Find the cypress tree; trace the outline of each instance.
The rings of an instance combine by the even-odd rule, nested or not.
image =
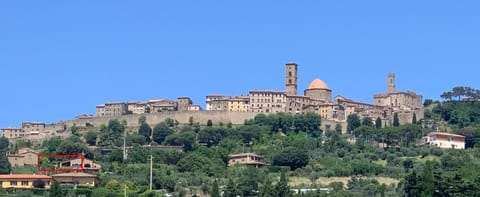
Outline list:
[[[412,124],[417,124],[417,120],[416,113],[413,113]]]
[[[53,197],[64,197],[64,195],[60,187],[60,185],[57,181],[53,181],[53,182],[50,188],[50,195],[48,196]]]
[[[220,195],[218,183],[216,179],[213,183],[211,194],[211,197],[220,197]]]
[[[398,113],[394,113],[393,126],[396,127],[400,125],[398,115]]]
[[[0,149],[0,174],[9,174],[11,171],[11,164],[9,162],[5,153],[6,151],[6,149]]]
[[[375,126],[378,130],[379,129],[382,127],[382,122],[380,118],[381,117],[377,117],[376,121],[375,122]]]
[[[275,196],[282,197],[287,197],[291,196],[290,193],[290,188],[289,188],[287,179],[284,171],[281,172],[280,181],[276,184],[275,189],[277,193],[277,195]]]
[[[224,192],[223,197],[235,197],[237,196],[237,192],[236,187],[237,187],[231,178],[229,178],[227,184],[227,185]]]

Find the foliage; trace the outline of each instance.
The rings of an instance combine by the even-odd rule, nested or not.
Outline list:
[[[166,122],[162,122],[158,124],[153,128],[153,139],[156,143],[161,144],[165,141],[166,137],[170,135],[174,132],[173,130],[169,128],[168,124]]]
[[[220,197],[220,193],[218,183],[216,179],[213,183],[211,193],[211,197]]]
[[[93,146],[97,145],[96,144],[97,138],[97,133],[94,131],[89,131],[86,133],[85,134],[84,138],[87,144]]]
[[[141,123],[138,130],[138,134],[142,136],[144,136],[144,141],[150,142],[152,134],[152,128],[145,122],[143,123]],[[145,144],[143,143],[142,143],[140,144]]]
[[[273,157],[272,162],[273,165],[286,166],[290,167],[291,171],[292,170],[306,166],[308,163],[309,159],[308,155],[305,150],[300,149],[292,147],[289,147],[284,149]]]
[[[64,197],[65,194],[60,187],[60,184],[56,181],[55,180],[52,183],[51,187],[50,185],[50,195],[48,196],[53,197]]]
[[[165,143],[169,145],[183,145],[185,150],[188,151],[194,150],[193,149],[196,142],[196,135],[195,133],[191,131],[186,131],[188,132],[181,132],[175,133],[166,137]]]
[[[11,165],[7,158],[6,153],[5,155],[6,150],[4,149],[0,149],[0,174],[9,174],[11,171]]]
[[[280,180],[275,186],[275,190],[277,195],[275,196],[282,197],[287,197],[291,196],[290,187],[289,189],[288,183],[288,179],[287,181],[286,175],[284,171],[282,171],[280,176]]]
[[[347,132],[349,132],[349,133],[353,131],[357,128],[361,126],[361,124],[359,116],[356,114],[351,114],[347,116]]]
[[[101,125],[100,128],[100,132],[98,145],[101,146],[119,146],[124,143],[123,142],[122,136],[124,135],[125,126],[120,123],[121,122],[116,119],[112,119],[114,120],[109,120],[108,125],[109,126]]]
[[[0,139],[0,150],[7,150],[8,146],[9,146],[9,142],[8,138],[7,138],[3,136],[1,136]]]

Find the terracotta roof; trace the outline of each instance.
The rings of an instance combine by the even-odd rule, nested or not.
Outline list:
[[[329,89],[326,83],[323,81],[317,78],[318,79],[314,79],[310,84],[307,89],[309,90],[312,89]]]
[[[50,179],[51,177],[46,175],[36,174],[1,174],[0,177],[0,179]]]
[[[240,153],[238,154],[230,154],[229,156],[230,158],[237,157],[244,157],[251,156],[258,157],[262,158],[262,157],[254,153]]]
[[[442,135],[451,136],[464,138],[466,137],[461,135],[455,134],[444,132],[432,132],[428,134],[428,136],[435,135]]]
[[[62,174],[58,174],[50,175],[53,177],[95,177],[97,176],[93,174],[83,173],[60,173]]]

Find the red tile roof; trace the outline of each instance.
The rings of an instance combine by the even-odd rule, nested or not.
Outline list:
[[[46,175],[36,174],[0,174],[0,179],[50,179],[51,177]]]

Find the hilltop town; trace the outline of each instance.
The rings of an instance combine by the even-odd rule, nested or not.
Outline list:
[[[327,125],[333,126],[337,124],[342,125],[343,132],[346,133],[346,118],[352,114],[357,114],[361,117],[369,117],[373,120],[380,119],[385,126],[392,126],[394,114],[398,116],[400,123],[410,123],[414,115],[418,119],[423,119],[422,96],[412,91],[400,91],[396,89],[395,73],[388,73],[386,83],[386,92],[373,95],[373,103],[360,102],[341,95],[336,96],[332,98],[332,92],[327,83],[318,78],[312,80],[308,87],[303,90],[303,94],[298,93],[298,70],[300,66],[295,63],[286,63],[285,68],[285,90],[251,90],[245,95],[236,96],[224,95],[206,95],[206,109],[202,109],[201,105],[194,104],[189,97],[178,97],[176,101],[167,99],[153,99],[146,101],[110,102],[102,104],[96,106],[95,115],[78,115],[75,120],[68,120],[52,124],[46,124],[42,122],[23,122],[20,128],[2,128],[2,135],[11,140],[18,139],[26,139],[39,142],[52,136],[59,135],[69,135],[65,131],[74,126],[82,128],[98,127],[102,124],[106,124],[111,119],[127,120],[127,125],[134,128],[138,126],[138,116],[145,115],[149,124],[156,124],[167,118],[173,118],[184,124],[188,123],[191,117],[204,125],[208,119],[217,122],[240,124],[259,113],[268,114],[282,113],[295,114],[303,114],[309,112],[317,113]]]
[[[480,90],[459,86],[440,95],[445,101],[422,100],[422,96],[412,91],[400,91],[396,89],[395,74],[388,72],[386,80],[386,93],[372,95],[373,103],[360,102],[340,95],[332,98],[332,91],[322,79],[313,79],[303,93],[298,93],[298,64],[288,62],[285,66],[285,90],[252,90],[244,95],[207,95],[205,110],[188,97],[180,97],[176,100],[156,99],[145,101],[110,102],[96,105],[96,115],[80,115],[74,119],[51,124],[40,122],[23,122],[19,128],[3,128],[0,140],[0,151],[6,153],[0,155],[0,195],[21,194],[25,196],[90,196],[94,197],[123,196],[298,196],[416,196],[420,187],[424,196],[479,196],[479,174],[476,170],[479,166],[480,113]],[[460,190],[450,188],[466,188]]]

